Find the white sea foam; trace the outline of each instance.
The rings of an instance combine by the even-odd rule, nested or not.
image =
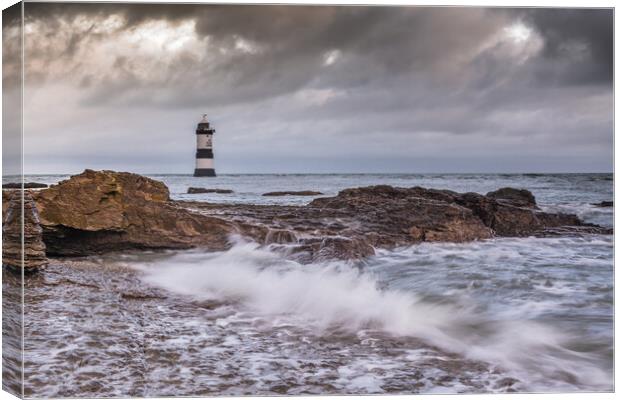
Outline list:
[[[537,302],[523,302],[515,305],[518,312],[490,310],[466,295],[456,292],[451,297],[431,299],[410,289],[387,288],[372,274],[345,263],[329,263],[302,265],[286,260],[279,255],[252,243],[238,243],[229,251],[217,253],[193,251],[179,253],[160,261],[133,265],[143,271],[146,282],[172,292],[203,300],[212,300],[236,305],[243,311],[278,323],[312,329],[315,334],[327,335],[335,331],[345,331],[353,334],[365,329],[376,329],[394,336],[415,337],[446,351],[459,353],[468,358],[485,361],[511,372],[534,390],[573,387],[608,388],[610,384],[609,371],[597,366],[597,355],[571,350],[570,345],[581,338],[545,323],[522,318],[530,312],[537,316]],[[421,252],[436,265],[457,256],[471,259],[464,264],[471,264],[476,253],[465,251],[468,245],[438,245],[435,253],[426,251],[424,247],[409,251]],[[494,263],[522,257],[521,247],[494,245],[471,244],[476,252],[486,253]],[[542,246],[540,252],[553,251],[547,246]],[[357,384],[369,383],[360,377]],[[555,292],[567,291],[559,286]],[[391,260],[398,263],[399,255]],[[378,258],[385,257],[387,253],[381,253]],[[483,284],[489,284],[482,275]],[[532,284],[532,290],[541,289]]]

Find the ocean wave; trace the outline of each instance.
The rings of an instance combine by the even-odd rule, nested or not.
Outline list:
[[[181,252],[161,260],[131,264],[141,271],[145,282],[177,294],[189,296],[201,301],[212,301],[235,305],[241,313],[259,316],[265,320],[302,328],[320,336],[347,333],[353,335],[368,329],[381,331],[392,336],[414,337],[448,352],[455,352],[467,358],[487,362],[511,373],[524,382],[526,390],[550,390],[572,388],[607,390],[611,387],[609,371],[600,366],[600,355],[576,350],[575,346],[582,338],[536,320],[524,319],[525,312],[509,314],[493,313],[471,298],[455,293],[451,298],[423,295],[415,291],[391,288],[362,266],[338,262],[303,265],[286,259],[280,254],[254,244],[240,242],[226,252],[206,253],[198,250]],[[448,260],[443,254],[434,264]],[[498,257],[514,257],[502,253],[500,247]],[[399,255],[395,253],[394,262],[398,263]]]

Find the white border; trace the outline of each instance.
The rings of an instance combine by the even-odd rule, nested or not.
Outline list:
[[[536,1],[492,0],[480,0],[470,1],[460,0],[443,1],[433,0],[415,1],[393,0],[386,1],[320,0],[309,1],[299,0],[275,1],[271,2],[256,0],[196,1],[153,0],[149,0],[150,3],[209,3],[254,4],[275,3],[298,4],[332,4],[353,5],[358,4],[455,6],[506,7],[550,7],[573,8],[585,7],[592,8],[606,8],[615,7],[614,1],[605,0],[592,0],[588,1],[570,0],[540,0]],[[575,393],[565,394],[488,394],[480,395],[476,394],[456,395],[468,399],[485,399],[490,400],[501,399],[520,400],[540,398],[547,400],[610,399],[616,397],[615,394],[597,393]],[[455,395],[390,395],[389,400],[395,400],[456,399]],[[312,400],[321,398],[338,399],[370,399],[378,396],[307,396],[301,397],[281,396],[277,398],[292,399],[305,399]],[[614,28],[614,77],[618,76],[619,69],[615,56],[618,52],[619,32]],[[15,399],[15,397],[4,391],[0,391],[0,400]],[[614,139],[614,175],[618,159],[617,143]],[[15,4],[15,0],[0,0],[3,9]],[[265,397],[225,397],[229,399],[242,399],[246,400],[265,399]],[[614,379],[617,384],[619,375],[617,364],[618,357],[615,357]],[[615,106],[615,84],[614,87],[614,133],[618,116]],[[618,226],[620,217],[614,212],[614,226]],[[618,286],[618,276],[614,273],[614,288]],[[614,237],[614,250],[619,242],[618,237]],[[127,3],[136,1],[114,1],[109,2]],[[614,198],[616,198],[616,187],[614,178]],[[614,348],[617,349],[616,337],[614,335]],[[79,2],[99,2],[92,0],[82,0]],[[616,332],[616,318],[614,318],[614,332]],[[614,290],[614,305],[617,298]],[[2,100],[0,95],[0,106]],[[0,163],[0,174],[2,168]]]

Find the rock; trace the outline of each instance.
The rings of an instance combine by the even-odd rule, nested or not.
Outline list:
[[[23,188],[27,189],[36,188],[46,188],[49,186],[46,184],[34,182],[26,182],[23,184]],[[3,190],[4,189],[20,189],[22,188],[21,183],[7,183],[2,185]]]
[[[590,233],[610,233],[609,229],[582,223],[575,215],[546,213],[538,210],[531,192],[505,189],[499,192],[499,199],[475,193],[457,193],[452,191],[420,188],[396,188],[384,185],[368,187],[342,190],[337,196],[318,198],[304,206],[259,205],[231,204],[210,204],[195,202],[177,202],[182,206],[187,206],[232,222],[246,224],[239,231],[254,238],[263,238],[262,243],[293,243],[297,240],[296,256],[308,262],[333,258],[361,258],[374,253],[374,247],[389,248],[427,241],[461,242],[500,236],[554,235],[561,231],[571,235]]]
[[[358,260],[375,254],[374,248],[363,239],[355,239],[340,237],[327,237],[323,238],[315,238],[302,240],[300,245],[292,249],[293,258],[302,263],[315,262],[324,262],[334,260]]]
[[[233,190],[225,189],[217,189],[205,188],[189,187],[187,191],[188,194],[194,194],[211,193],[224,194],[228,194],[233,193]]]
[[[532,236],[541,237],[560,237],[571,236],[575,237],[577,236],[582,237],[586,235],[594,234],[609,235],[613,234],[613,228],[608,228],[590,224],[584,224],[577,226],[568,226],[548,227],[542,230],[534,232]]]
[[[311,191],[308,190],[304,191],[277,191],[264,193],[262,196],[284,196],[288,195],[299,196],[311,196],[322,195],[323,193],[316,191]]]
[[[591,203],[591,205],[598,207],[612,207],[614,206],[614,202],[612,201],[602,201],[598,203]]]
[[[499,201],[491,197],[488,197],[475,193],[456,194],[454,201],[463,206],[472,210],[477,217],[488,227],[492,229],[495,235],[502,236],[526,236],[536,231],[544,228],[543,223],[537,218],[533,208],[524,208],[520,206],[515,206],[510,203]]]
[[[508,203],[512,205],[520,207],[537,208],[536,201],[534,195],[529,191],[525,189],[517,189],[508,187],[504,187],[492,192],[487,193],[487,197],[504,202]]]
[[[513,378],[509,377],[505,377],[496,382],[494,386],[495,389],[507,388],[511,387],[520,382],[518,379]]]
[[[2,218],[3,222],[6,218],[6,215],[10,201],[10,200],[13,195],[13,194],[19,192],[16,190],[2,190]]]
[[[313,259],[315,261],[327,261],[335,259],[347,260],[360,259],[371,256],[375,254],[374,248],[364,240],[339,237],[328,237],[320,240],[320,242],[312,244],[314,252]]]
[[[445,241],[460,242],[493,237],[493,232],[471,210],[454,202],[453,194],[449,192],[413,188],[409,189],[382,185],[362,188],[342,190],[336,197],[319,198],[312,201],[308,207],[319,208],[324,213],[328,210],[337,210],[353,219],[347,226],[355,226],[357,233],[363,233],[374,246],[382,247],[409,244],[424,241]]]
[[[461,193],[417,187],[401,188],[384,185],[342,190],[337,196],[317,198],[304,206],[225,204],[170,200],[167,187],[161,182],[131,173],[86,170],[82,173],[48,188],[32,193],[39,211],[44,241],[49,255],[73,256],[129,249],[187,248],[199,246],[209,250],[224,250],[230,247],[230,235],[240,235],[260,243],[278,248],[305,262],[339,259],[358,259],[374,254],[374,248],[390,248],[424,242],[461,242],[504,236],[580,235],[590,233],[610,233],[611,229],[583,223],[576,215],[546,213],[539,210],[530,192],[505,188],[486,196],[475,193]],[[8,197],[12,191],[3,191],[3,209],[8,214]]]
[[[447,190],[437,190],[418,187],[402,188],[381,185],[369,187],[343,190],[336,196],[315,199],[305,206],[260,205],[187,203],[181,203],[228,220],[243,221],[252,226],[264,226],[270,230],[292,232],[298,238],[299,246],[298,251],[306,254],[308,260],[320,256],[316,246],[323,238],[334,237],[350,239],[371,247],[390,248],[428,241],[462,242],[499,236],[549,236],[564,232],[569,235],[580,235],[588,233],[610,233],[609,229],[582,223],[575,215],[544,213],[530,203],[531,207],[517,206],[510,202],[474,193],[459,193]],[[332,254],[344,255],[367,254],[365,250],[357,252],[336,251]],[[355,246],[348,242],[339,242],[345,247]],[[280,240],[267,240],[268,244]]]
[[[3,265],[16,270],[21,271],[23,266],[24,271],[30,272],[47,265],[46,248],[42,236],[42,229],[39,223],[39,219],[36,206],[29,191],[23,191],[23,249],[22,245],[22,195],[21,191],[14,191],[10,199],[7,210],[7,215],[3,225],[3,240],[2,245]],[[23,264],[22,263],[22,253],[23,255]]]
[[[35,198],[40,214],[44,240],[48,248],[48,254],[61,255],[87,255],[100,252],[126,249],[183,248],[202,246],[215,250],[222,250],[229,247],[228,236],[239,230],[235,225],[217,218],[196,214],[178,207],[170,201],[168,188],[161,182],[135,174],[122,172],[86,170],[82,173],[36,193]]]
[[[297,238],[294,232],[284,229],[269,229],[265,237],[264,243],[267,244],[275,243],[280,244],[292,243],[296,243],[298,239]]]

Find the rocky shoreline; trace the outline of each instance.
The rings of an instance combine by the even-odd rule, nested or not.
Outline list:
[[[540,210],[532,193],[524,189],[503,188],[486,195],[420,188],[400,188],[382,185],[342,190],[336,196],[317,198],[303,206],[229,204],[171,200],[168,188],[161,182],[135,174],[123,172],[87,170],[48,188],[29,192],[36,204],[47,254],[51,256],[85,256],[100,253],[133,249],[182,249],[200,247],[212,251],[227,250],[231,245],[231,236],[236,235],[280,249],[301,263],[335,259],[360,259],[374,254],[375,248],[391,248],[425,242],[462,242],[499,237],[595,234],[612,234],[611,229],[585,223],[573,214],[549,213]],[[5,222],[11,194],[14,190],[3,190],[3,218]]]

